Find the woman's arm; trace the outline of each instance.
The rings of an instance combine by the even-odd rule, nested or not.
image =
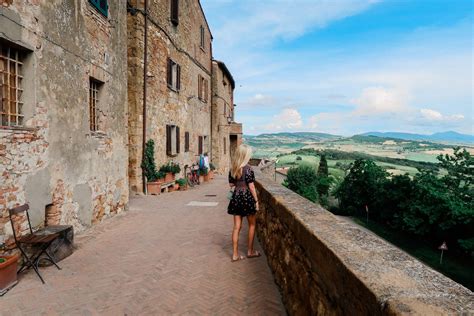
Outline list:
[[[259,204],[257,195],[254,183],[252,182],[248,184],[249,189],[253,197],[256,202],[256,210],[259,210]]]

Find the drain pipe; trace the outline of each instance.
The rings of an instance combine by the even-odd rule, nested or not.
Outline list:
[[[144,56],[143,79],[143,122],[142,127],[143,125],[142,149],[142,162],[145,158],[146,136],[147,111],[147,53],[148,47],[147,43],[148,23],[148,0],[144,0]],[[144,173],[142,169],[142,174],[143,190],[144,194],[147,194],[146,183],[146,178]]]

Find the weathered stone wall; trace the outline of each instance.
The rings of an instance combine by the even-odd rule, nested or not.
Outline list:
[[[341,220],[319,206],[309,201],[267,178],[261,172],[256,172],[258,193],[260,204],[257,223],[258,235],[277,283],[281,290],[285,305],[290,315],[396,315],[400,314],[441,315],[470,314],[474,313],[474,293],[423,264],[387,242],[353,224]]]
[[[155,140],[155,160],[158,167],[172,160],[182,166],[196,162],[198,153],[198,136],[207,136],[208,147],[206,152],[210,152],[211,122],[211,35],[198,0],[180,1],[179,26],[174,26],[170,20],[170,8],[168,0],[149,2],[147,85],[147,121],[146,138]],[[130,160],[129,169],[131,190],[138,193],[143,190],[142,186],[140,162],[142,157],[143,97],[144,33],[144,18],[142,14],[128,15],[129,39],[128,59],[129,63],[129,104],[131,133],[130,140]],[[172,157],[166,155],[166,125],[175,125],[180,127],[180,153]],[[181,65],[181,88],[178,93],[168,88],[166,79],[167,75],[167,57]],[[199,74],[208,81],[208,102],[203,102],[198,97],[198,78]],[[205,27],[205,41],[204,50],[200,46],[200,26]],[[190,143],[189,152],[185,152],[185,132],[190,132]],[[131,1],[132,5],[139,9],[143,9],[143,1]]]
[[[213,61],[212,76],[212,94],[213,92],[212,102],[212,161],[216,168],[217,172],[225,174],[230,170],[230,146],[231,142],[230,137],[231,124],[229,124],[228,118],[232,118],[232,112],[234,111],[233,96],[233,88],[231,82],[232,79],[227,77],[217,61]]]
[[[0,235],[6,235],[7,243],[11,243],[12,228],[8,221],[7,209],[26,202],[30,203],[33,226],[44,225],[46,205],[50,204],[48,223],[73,224],[76,231],[80,231],[109,215],[123,211],[128,200],[127,162],[128,158],[127,142],[126,33],[126,0],[109,1],[108,17],[103,16],[86,0],[64,1],[41,1],[19,0],[4,3],[0,10],[0,28],[4,41],[14,42],[31,50],[28,54],[23,69],[25,90],[23,94],[25,121],[23,126],[16,128],[0,127]],[[99,95],[99,132],[91,132],[89,126],[89,80],[91,76],[104,82]]]

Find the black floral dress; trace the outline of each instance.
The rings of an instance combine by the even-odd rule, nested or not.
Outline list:
[[[248,164],[243,169],[241,178],[236,180],[232,177],[229,171],[229,182],[235,185],[234,191],[228,207],[228,214],[234,215],[238,215],[244,217],[250,215],[256,214],[256,202],[249,189],[248,184],[254,182],[255,180],[254,172]]]

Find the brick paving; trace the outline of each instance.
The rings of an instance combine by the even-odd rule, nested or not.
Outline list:
[[[61,272],[52,267],[40,268],[47,283],[43,286],[32,270],[23,274],[18,285],[0,299],[0,315],[160,315],[176,314],[199,315],[284,315],[285,311],[278,291],[264,257],[230,263],[232,218],[226,214],[227,198],[227,188],[224,177],[218,177],[211,182],[185,192],[175,192],[154,196],[134,198],[130,201],[130,210],[92,228],[76,237],[77,249],[74,254],[61,262]],[[218,202],[218,206],[187,206],[191,201],[206,202]],[[246,253],[246,227],[241,233],[240,251]],[[257,249],[262,250],[257,242]]]

